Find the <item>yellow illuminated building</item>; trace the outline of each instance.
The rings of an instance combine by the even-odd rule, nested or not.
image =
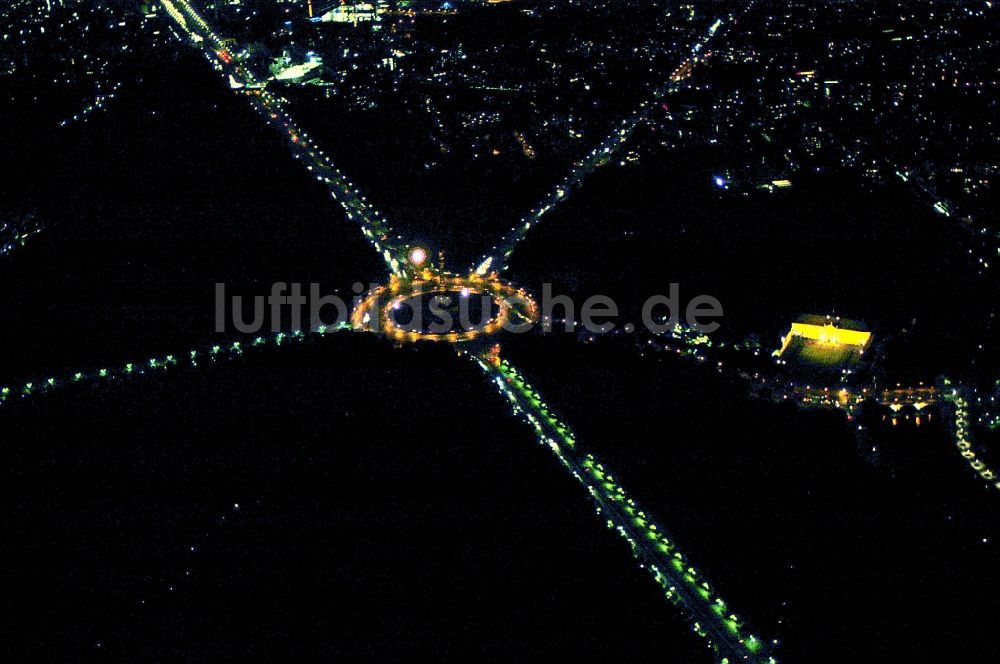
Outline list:
[[[781,359],[792,355],[796,363],[830,366],[849,366],[856,363],[870,346],[873,336],[861,323],[828,316],[803,316],[791,324],[788,332],[783,339],[781,348],[773,354]]]

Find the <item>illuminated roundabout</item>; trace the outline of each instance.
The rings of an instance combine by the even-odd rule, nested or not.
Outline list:
[[[427,251],[421,247],[414,247],[409,250],[402,276],[392,275],[388,284],[368,291],[351,313],[351,323],[355,330],[381,333],[398,342],[428,341],[458,343],[482,340],[503,331],[527,330],[539,320],[538,305],[526,291],[500,279],[497,274],[460,276],[427,266]]]

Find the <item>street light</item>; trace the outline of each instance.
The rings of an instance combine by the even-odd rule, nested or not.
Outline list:
[[[427,258],[427,252],[423,247],[415,246],[410,251],[408,257],[410,263],[418,267],[424,264]]]

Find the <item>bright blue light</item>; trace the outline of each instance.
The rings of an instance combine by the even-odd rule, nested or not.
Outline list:
[[[714,181],[717,187],[721,188],[725,188],[727,183],[723,177],[719,176],[715,176]]]

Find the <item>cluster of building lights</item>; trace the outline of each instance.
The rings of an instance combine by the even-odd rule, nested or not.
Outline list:
[[[992,431],[1000,429],[1000,404],[998,404],[998,396],[1000,396],[1000,379],[994,383],[993,389],[993,393],[985,397],[977,396],[976,401],[977,409],[979,413],[977,422]]]
[[[86,104],[74,115],[59,122],[59,127],[65,127],[73,123],[80,122],[86,122],[91,115],[100,111],[106,110],[109,101],[115,99],[122,84],[116,81],[111,87],[111,91],[98,93],[91,101]]]
[[[648,119],[650,113],[660,101],[683,87],[689,78],[694,66],[705,59],[702,50],[717,33],[722,24],[731,24],[736,19],[731,14],[724,22],[721,18],[711,25],[707,33],[692,46],[687,57],[666,83],[655,90],[650,101],[643,102],[638,109],[626,118],[606,137],[602,143],[574,164],[567,176],[559,183],[541,204],[510,229],[510,233],[481,258],[476,268],[478,274],[485,274],[492,269],[503,269],[507,260],[516,246],[541,219],[558,204],[567,200],[571,192],[575,189],[593,172],[610,161],[622,148],[640,124]]]
[[[119,34],[125,34],[127,10],[103,2],[91,3],[65,0],[21,3],[8,0],[0,11],[0,40],[7,46],[17,42],[19,55],[15,58],[4,57],[0,67],[0,74],[14,74],[22,69],[31,77],[34,63],[32,56],[37,41],[42,42],[42,51],[58,50],[58,54],[44,66],[53,75],[49,83],[62,87],[67,92],[77,87],[82,98],[79,109],[57,121],[57,126],[64,127],[79,121],[85,121],[96,112],[106,109],[108,101],[114,98],[123,83],[112,82],[113,54],[130,52],[132,46],[124,38],[120,47],[105,50]],[[61,68],[52,70],[52,64]],[[102,46],[93,49],[98,42]]]
[[[42,230],[42,226],[34,221],[32,217],[26,217],[17,221],[9,221],[0,223],[0,256],[7,256],[16,249],[25,245],[33,237],[39,234]]]

